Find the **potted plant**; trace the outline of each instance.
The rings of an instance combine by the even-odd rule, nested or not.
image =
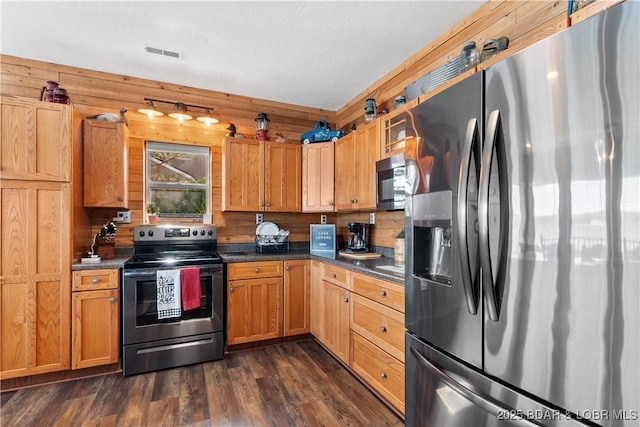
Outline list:
[[[157,220],[157,215],[159,212],[159,207],[156,203],[152,202],[147,207],[148,224],[156,224]]]

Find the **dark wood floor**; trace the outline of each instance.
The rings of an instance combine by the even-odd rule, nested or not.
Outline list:
[[[402,421],[313,340],[303,340],[229,354],[223,360],[129,377],[115,374],[1,393],[0,425],[5,426],[284,426],[402,426]]]

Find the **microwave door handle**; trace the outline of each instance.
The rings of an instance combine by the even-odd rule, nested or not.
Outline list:
[[[461,264],[462,278],[462,283],[468,310],[470,314],[477,316],[479,295],[473,288],[473,276],[471,272],[467,234],[467,196],[469,184],[469,169],[471,166],[471,155],[474,144],[478,138],[478,120],[474,118],[468,121],[462,155],[461,164],[458,180],[457,211],[456,224],[458,239],[459,256]]]

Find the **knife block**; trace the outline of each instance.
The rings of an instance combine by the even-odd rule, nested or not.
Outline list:
[[[96,238],[97,254],[103,259],[111,259],[115,257],[115,241],[106,242],[103,238]]]

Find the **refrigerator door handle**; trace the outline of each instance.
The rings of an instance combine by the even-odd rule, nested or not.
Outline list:
[[[497,134],[499,126],[500,116],[499,110],[495,110],[490,113],[487,126],[487,130],[482,155],[481,169],[479,183],[478,206],[478,218],[479,230],[478,232],[480,260],[482,271],[482,280],[485,299],[489,318],[494,321],[498,321],[499,315],[496,287],[494,281],[494,276],[491,263],[491,258],[489,234],[489,197],[491,169],[499,165],[492,165],[493,152],[496,148]]]
[[[470,269],[469,252],[467,236],[467,196],[469,184],[469,169],[471,166],[471,156],[473,145],[478,139],[478,120],[475,118],[469,120],[467,127],[458,181],[457,212],[457,228],[459,255],[461,263],[462,279],[463,288],[465,295],[468,310],[470,314],[476,315],[478,310],[478,296],[473,287],[473,278]]]
[[[515,414],[508,419],[513,425],[530,427],[535,426],[543,426],[543,424],[539,424],[521,416],[517,416],[518,412],[512,408],[507,407],[503,405],[495,399],[489,396],[482,396],[466,387],[451,377],[421,354],[420,351],[411,345],[410,350],[411,354],[415,357],[418,362],[435,375],[443,382],[458,394],[483,410],[497,417],[503,414]]]

